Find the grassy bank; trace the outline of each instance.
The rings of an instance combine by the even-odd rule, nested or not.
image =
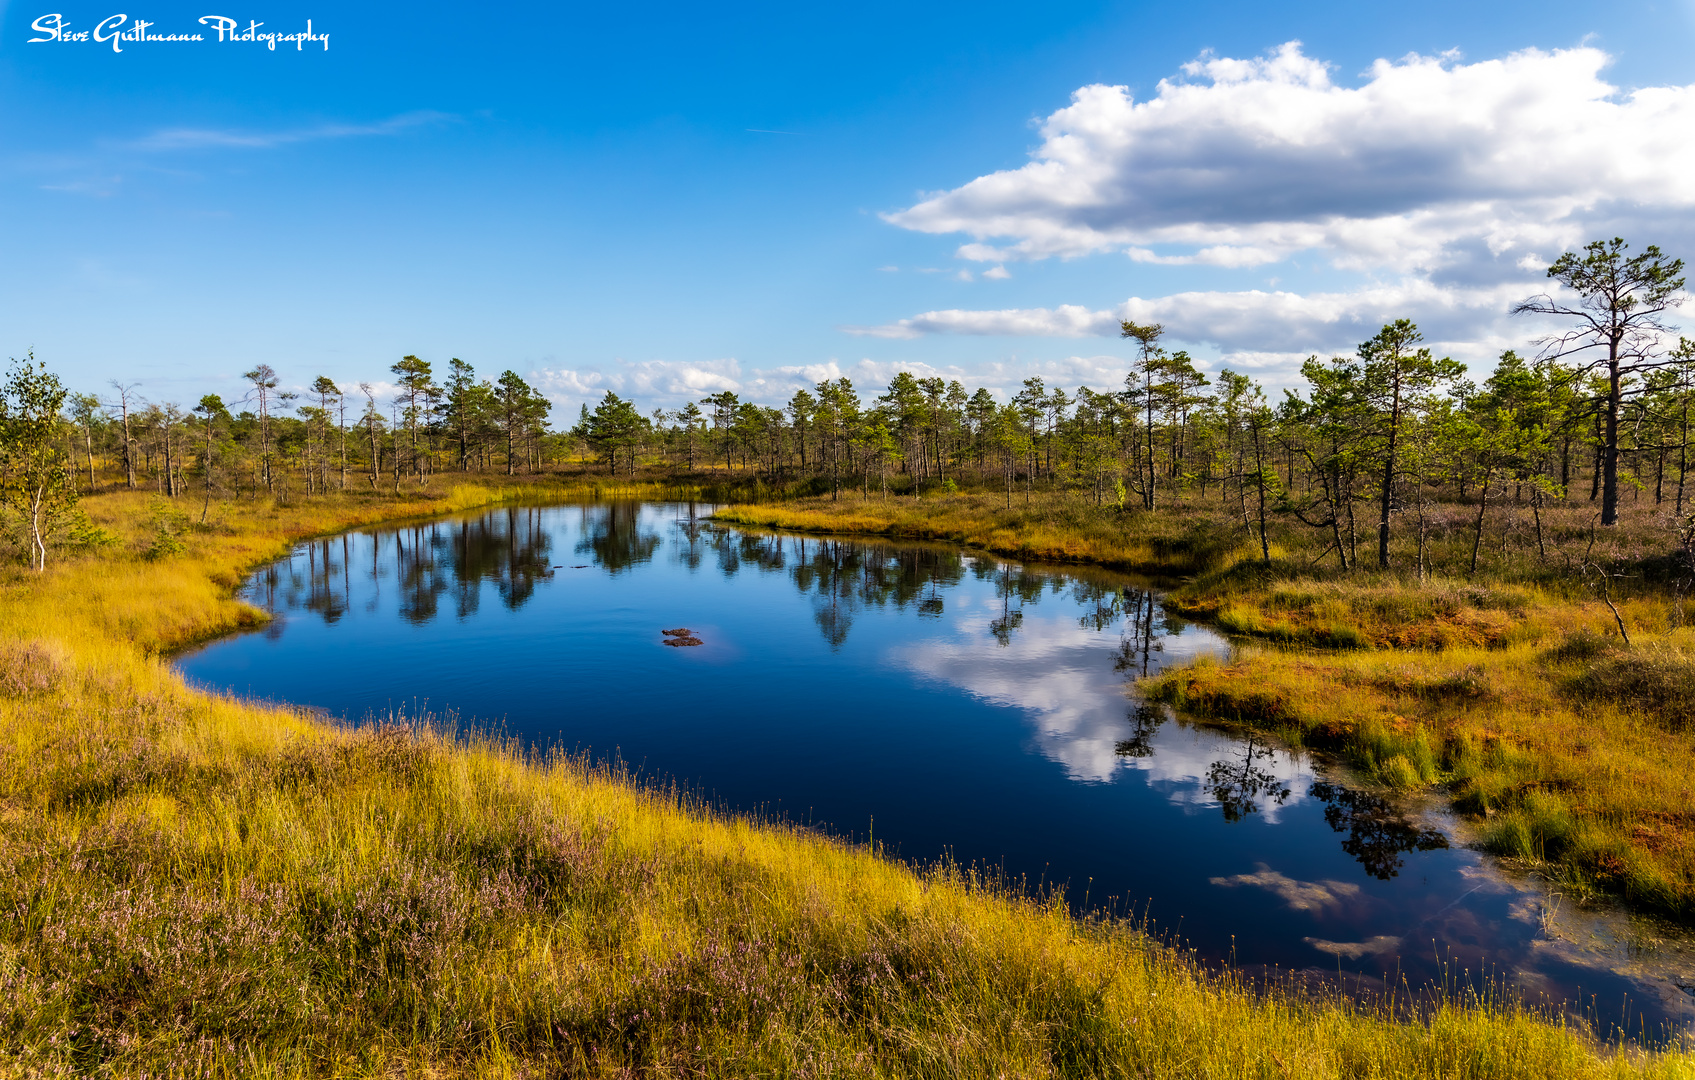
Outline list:
[[[1439,1001],[1423,1023],[1403,1023],[1346,1003],[1254,993],[1127,928],[1078,922],[1060,902],[1020,901],[946,870],[920,874],[866,851],[787,828],[718,816],[570,759],[530,760],[508,744],[445,737],[405,722],[353,731],[185,688],[160,653],[257,618],[228,595],[242,573],[299,538],[346,526],[571,492],[464,486],[439,499],[354,498],[212,507],[206,528],[190,527],[145,496],[103,496],[87,506],[112,542],[33,578],[18,571],[0,582],[0,1046],[14,1075],[687,1075],[1316,1077],[1598,1077],[1695,1075],[1689,1056],[1593,1047],[1584,1034],[1504,1003]]]
[[[1024,560],[1087,563],[1151,574],[1193,574],[1258,555],[1241,535],[1209,521],[1192,520],[1176,515],[1127,515],[1106,511],[1078,498],[1056,498],[1043,492],[1026,505],[1021,494],[1009,508],[999,494],[961,493],[924,498],[860,499],[857,495],[837,501],[821,498],[730,506],[717,512],[715,518],[730,523],[800,531],[874,534],[904,539],[953,542]]]
[[[1695,919],[1695,644],[1674,589],[1654,576],[1664,538],[1641,513],[1598,539],[1583,508],[1545,510],[1547,556],[1503,563],[1469,579],[1341,570],[1318,564],[1322,534],[1280,526],[1267,565],[1236,520],[1180,505],[1159,514],[1121,513],[1072,497],[1037,492],[1028,505],[985,494],[737,506],[718,516],[742,524],[955,540],[1013,557],[1094,562],[1147,572],[1184,575],[1168,596],[1174,609],[1260,643],[1225,663],[1208,660],[1150,678],[1143,690],[1196,718],[1269,729],[1292,743],[1334,751],[1367,776],[1399,790],[1437,786],[1479,822],[1482,844],[1502,856],[1545,864],[1579,897],[1604,892],[1685,921]],[[1630,572],[1608,586],[1618,617],[1570,566],[1601,557]],[[1430,540],[1433,561],[1461,562],[1466,538],[1463,528]],[[1404,567],[1415,558],[1403,541],[1395,562]]]
[[[1268,581],[1254,595],[1232,588],[1222,605],[1207,579],[1177,589],[1175,605],[1194,615],[1214,614],[1222,628],[1263,638],[1345,648],[1266,645],[1242,649],[1227,663],[1208,660],[1146,680],[1143,691],[1192,715],[1272,729],[1289,741],[1335,751],[1368,776],[1401,790],[1436,785],[1479,824],[1479,842],[1495,854],[1545,865],[1578,898],[1601,891],[1684,921],[1695,920],[1695,633],[1681,625],[1672,600],[1647,594],[1616,602],[1631,641],[1621,639],[1612,613],[1602,602],[1529,588],[1440,580],[1421,583],[1369,578],[1356,582]]]

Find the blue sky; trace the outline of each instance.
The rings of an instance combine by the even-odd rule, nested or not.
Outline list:
[[[381,381],[403,353],[530,375],[569,412],[608,388],[666,408],[723,387],[778,404],[798,385],[840,372],[873,392],[899,366],[1004,390],[1031,373],[1071,386],[1116,384],[1127,352],[1112,332],[1118,318],[1160,319],[1211,368],[1227,362],[1280,386],[1305,353],[1344,351],[1393,314],[1417,317],[1441,348],[1475,363],[1535,335],[1503,314],[1561,248],[1612,231],[1695,255],[1695,121],[1695,4],[1677,3],[1172,4],[536,5],[155,5],[148,9],[11,0],[0,5],[0,353],[37,353],[79,390],[123,379],[157,402],[240,393],[240,371],[270,362],[288,383]],[[30,42],[33,21],[57,12],[73,33],[121,12],[161,33],[198,31],[208,9],[271,31],[328,33],[329,49],[244,43]],[[1619,155],[1621,133],[1646,149]]]

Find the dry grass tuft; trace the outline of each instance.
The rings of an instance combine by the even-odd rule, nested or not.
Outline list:
[[[1579,674],[1567,680],[1563,688],[1568,695],[1587,706],[1606,704],[1648,718],[1674,732],[1686,731],[1695,720],[1695,659],[1671,643],[1660,641],[1630,649],[1611,649],[1590,658]]]
[[[67,664],[64,651],[48,642],[30,640],[0,639],[0,695],[15,697],[46,692],[57,688],[64,677]]]

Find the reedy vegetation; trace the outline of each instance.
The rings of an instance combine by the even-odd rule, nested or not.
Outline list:
[[[1022,900],[945,866],[921,872],[785,825],[726,817],[587,763],[475,737],[450,737],[407,717],[357,730],[186,688],[158,653],[257,616],[228,595],[239,575],[302,536],[385,518],[470,508],[506,499],[590,497],[594,490],[465,487],[438,499],[369,494],[296,502],[218,503],[170,559],[154,554],[160,496],[120,493],[89,499],[85,512],[111,543],[0,583],[0,1028],[6,1072],[131,1075],[630,1074],[1038,1075],[1404,1077],[1684,1077],[1695,1065],[1682,1052],[1597,1051],[1583,1033],[1491,997],[1430,995],[1415,1022],[1335,999],[1256,991],[1123,925],[1076,920],[1061,899]],[[631,486],[616,495],[661,498],[664,488]]]

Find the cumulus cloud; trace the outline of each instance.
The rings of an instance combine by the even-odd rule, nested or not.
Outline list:
[[[959,256],[988,262],[1120,250],[1141,261],[1242,267],[1275,262],[1298,250],[1321,249],[1338,267],[1424,273],[1482,260],[1513,272],[1532,251],[1556,251],[1588,237],[1596,219],[1695,206],[1695,87],[1652,87],[1624,93],[1601,77],[1609,58],[1598,49],[1530,50],[1467,65],[1449,56],[1376,61],[1357,88],[1337,84],[1329,67],[1290,42],[1267,56],[1244,60],[1203,55],[1141,102],[1124,86],[1086,85],[1047,119],[1030,163],[973,180],[885,217],[905,229],[970,235]]]
[[[541,368],[532,373],[531,379],[542,392],[554,398],[597,398],[610,391],[626,397],[691,399],[727,390],[740,391],[743,387],[739,362],[731,358],[705,362],[685,362],[654,360],[637,362],[619,361],[612,371],[606,372],[595,369]]]
[[[1292,41],[1264,56],[1242,60],[1203,54],[1140,101],[1124,86],[1087,85],[1047,118],[1029,162],[933,194],[885,219],[921,233],[966,235],[959,258],[990,263],[1115,252],[1141,264],[1239,269],[1286,263],[1305,253],[1295,270],[1329,263],[1328,291],[1305,293],[1277,287],[1131,297],[1114,307],[1066,303],[1045,307],[932,310],[878,325],[841,327],[849,333],[893,340],[944,334],[1063,338],[1116,337],[1121,319],[1163,323],[1171,344],[1287,385],[1305,355],[1347,353],[1389,320],[1411,317],[1435,349],[1474,364],[1541,336],[1548,325],[1507,317],[1512,303],[1547,287],[1548,261],[1590,239],[1618,235],[1677,248],[1695,243],[1695,86],[1649,87],[1626,92],[1603,77],[1610,58],[1595,48],[1521,52],[1468,64],[1452,54],[1377,61],[1350,86]]]
[[[402,388],[396,383],[381,379],[374,380],[336,379],[337,386],[341,389],[351,408],[359,404],[365,397],[365,387],[369,388],[371,400],[377,402],[391,401],[401,396]],[[309,384],[303,382],[291,387],[295,392],[304,395],[309,392]]]
[[[619,360],[608,368],[541,367],[529,374],[530,382],[560,405],[596,401],[609,391],[637,400],[643,409],[656,405],[670,408],[720,391],[734,391],[746,400],[768,405],[783,404],[797,389],[810,389],[820,382],[848,378],[862,395],[881,393],[895,373],[906,370],[920,377],[967,378],[962,367],[937,367],[920,362],[861,360],[847,364],[835,359],[809,364],[746,369],[734,357],[706,362],[654,360],[633,362]]]
[[[1122,320],[1163,323],[1172,341],[1215,348],[1226,365],[1287,375],[1309,354],[1348,353],[1392,319],[1408,316],[1418,323],[1433,347],[1466,361],[1481,360],[1521,340],[1534,324],[1508,318],[1508,307],[1531,288],[1522,282],[1466,287],[1439,284],[1415,276],[1398,283],[1342,292],[1299,293],[1279,290],[1192,291],[1148,299],[1134,296],[1109,311],[1071,304],[1047,308],[984,310],[951,309],[932,311],[879,326],[842,328],[852,334],[903,340],[933,334],[1118,338]]]

